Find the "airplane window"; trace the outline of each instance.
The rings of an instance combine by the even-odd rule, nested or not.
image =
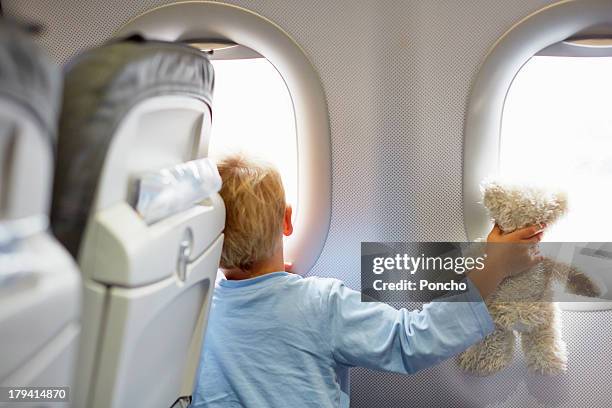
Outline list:
[[[274,66],[265,58],[214,60],[215,76],[214,110],[209,154],[215,159],[229,153],[240,152],[261,158],[275,165],[281,173],[288,203],[292,204],[294,211],[294,218],[297,211],[297,194],[298,164],[295,116],[291,96],[283,79]]]
[[[516,75],[507,95],[502,116],[499,165],[500,174],[514,179],[539,182],[560,187],[568,193],[570,210],[567,216],[547,233],[547,241],[612,241],[612,217],[606,217],[612,197],[612,98],[612,57],[587,57],[533,56]]]

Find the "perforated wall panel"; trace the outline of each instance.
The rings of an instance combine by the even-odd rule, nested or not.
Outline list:
[[[337,277],[354,287],[359,285],[359,253],[361,241],[426,240],[464,240],[461,193],[463,122],[470,85],[489,47],[511,26],[525,16],[547,4],[547,0],[430,0],[382,1],[255,0],[232,2],[259,13],[280,25],[304,48],[320,74],[328,99],[332,132],[333,180],[332,220],[328,240],[312,274]],[[608,380],[612,375],[610,348],[612,312],[582,313],[565,312],[564,316],[565,334],[570,353],[570,368],[566,375],[551,379],[527,375],[519,359],[509,371],[485,380],[458,374],[453,361],[411,377],[354,369],[352,383],[352,407],[608,407],[612,398]],[[167,1],[145,0],[99,1],[3,0],[5,13],[43,22],[48,28],[40,40],[59,62],[64,62],[79,49],[101,43],[130,18]]]

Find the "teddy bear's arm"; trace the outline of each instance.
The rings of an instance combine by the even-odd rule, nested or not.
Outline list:
[[[551,261],[550,264],[554,271],[554,275],[560,282],[565,284],[565,288],[568,293],[590,297],[597,297],[601,296],[601,289],[595,284],[593,280],[580,270],[567,264]]]

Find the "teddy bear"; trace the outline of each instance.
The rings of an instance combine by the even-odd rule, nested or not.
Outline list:
[[[567,292],[592,297],[598,296],[601,292],[589,277],[574,267],[545,257],[541,262],[527,270],[505,279],[493,294],[487,298],[486,304],[495,325],[495,330],[482,341],[472,346],[457,357],[458,364],[463,370],[483,376],[492,374],[506,367],[512,359],[515,345],[515,335],[519,335],[527,366],[531,372],[548,375],[565,371],[567,362],[564,343],[561,338],[560,312],[557,304],[552,301],[554,280],[564,284]],[[522,186],[502,181],[487,181],[482,185],[484,207],[505,234],[530,225],[543,224],[550,226],[567,211],[567,200],[564,194],[557,192],[550,192],[542,188]]]

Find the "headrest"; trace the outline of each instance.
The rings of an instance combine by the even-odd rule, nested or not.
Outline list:
[[[185,210],[198,203],[203,201],[215,193],[220,191],[222,184],[222,180],[216,165],[210,158],[203,158],[156,171],[144,174],[137,180],[138,186],[138,195],[134,207],[148,225],[167,217]]]
[[[49,137],[55,137],[57,120],[59,115],[61,92],[61,71],[31,39],[27,34],[14,24],[0,20],[0,96],[22,106],[31,112]]]
[[[100,176],[110,147],[117,130],[134,106],[149,99],[162,96],[188,96],[203,101],[210,107],[214,82],[213,67],[204,54],[198,50],[185,45],[132,38],[90,50],[78,56],[69,64],[65,78],[63,109],[61,113],[57,163],[52,210],[52,226],[57,237],[76,258],[85,227],[94,202]],[[135,150],[127,156],[134,159],[140,153]]]
[[[31,225],[30,218],[38,218],[37,225],[46,225],[51,192],[54,146],[61,94],[61,71],[17,25],[0,19],[0,221],[6,222],[5,227],[11,222],[11,229],[21,229],[20,225],[25,223]]]

